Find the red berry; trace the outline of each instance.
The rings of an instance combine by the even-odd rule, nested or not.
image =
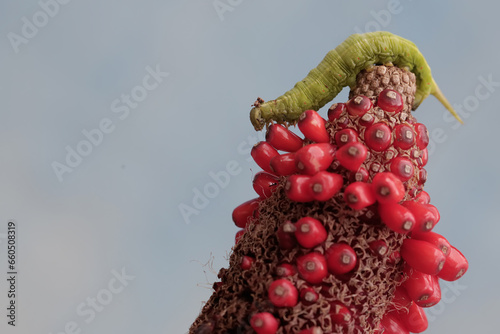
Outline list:
[[[430,202],[430,196],[427,192],[422,190],[415,198],[416,201],[421,204],[429,204]]]
[[[278,265],[276,269],[276,275],[279,277],[283,278],[295,275],[297,272],[296,267],[291,264],[285,263],[281,263],[283,264]]]
[[[371,108],[372,110],[373,105],[371,101],[368,97],[361,95],[360,95],[353,98],[347,102],[346,107],[349,114],[355,116],[362,116],[367,113]]]
[[[427,307],[431,307],[435,305],[440,302],[441,298],[441,289],[439,283],[439,278],[436,276],[431,276],[434,292],[429,298],[424,301],[420,303],[416,302],[419,306],[426,308]]]
[[[440,214],[437,208],[433,205],[429,204],[425,204],[425,207],[429,209],[434,215],[436,219],[436,225],[439,222],[440,218]]]
[[[354,182],[367,182],[369,178],[369,174],[367,170],[365,168],[361,167],[355,172],[351,172],[350,175],[349,180],[351,183]]]
[[[397,176],[401,181],[408,181],[412,176],[413,178],[414,170],[414,166],[412,162],[408,159],[404,157],[396,157],[391,161],[390,168],[391,172]]]
[[[362,182],[354,182],[347,186],[344,192],[344,198],[347,204],[352,208],[356,210],[360,210],[373,204],[376,202],[376,199],[372,189],[372,185],[368,183]]]
[[[422,150],[424,149],[428,146],[429,142],[429,134],[427,129],[425,125],[421,123],[416,123],[414,126],[416,133],[416,144],[418,148]]]
[[[286,176],[294,174],[298,171],[296,167],[295,160],[295,153],[289,153],[287,154],[280,155],[273,157],[270,161],[270,165],[271,171],[275,174],[279,176]]]
[[[450,253],[451,247],[451,246],[447,239],[445,238],[441,235],[437,233],[430,231],[431,232],[419,233],[415,233],[411,235],[413,239],[425,241],[432,244],[436,247],[442,252],[445,257],[448,257]]]
[[[277,331],[279,326],[279,322],[271,313],[267,312],[260,313],[254,314],[250,320],[250,324],[251,326],[257,334],[275,334]]]
[[[295,160],[297,169],[303,173],[309,175],[313,175],[320,171],[326,170],[330,166],[334,159],[335,150],[335,146],[327,143],[320,143],[318,144],[312,144],[305,146],[299,150],[295,154]]]
[[[303,255],[297,258],[297,265],[299,273],[304,280],[312,284],[316,284],[321,283],[328,273],[327,264],[325,258],[321,253],[317,252],[313,252]]]
[[[241,269],[246,270],[250,269],[255,261],[255,259],[251,257],[247,256],[243,256],[241,262],[240,267],[241,265]]]
[[[257,164],[265,171],[269,173],[273,173],[270,166],[270,162],[272,158],[279,155],[275,148],[268,143],[263,141],[254,145],[251,151],[251,155]]]
[[[398,113],[402,111],[404,107],[403,99],[400,93],[394,90],[390,89],[384,89],[379,95],[377,99],[377,106],[385,111]]]
[[[234,209],[232,215],[232,219],[236,226],[242,228],[246,228],[251,219],[255,217],[255,214],[258,209],[260,198],[256,198],[243,203]]]
[[[340,164],[347,169],[351,171],[357,171],[365,160],[367,156],[367,148],[362,144],[358,142],[352,142],[347,144],[346,144],[337,150],[336,157]]]
[[[408,196],[416,200],[417,192],[418,194],[420,190],[421,192],[422,187],[419,187],[415,186],[411,188],[412,189],[407,190]]]
[[[324,333],[322,329],[319,327],[311,327],[313,328],[304,329],[299,332],[299,334],[322,334]]]
[[[418,161],[418,157],[419,159],[421,155],[421,150],[417,148],[415,148],[410,151],[410,156],[414,161]]]
[[[328,267],[329,272],[336,275],[340,275],[345,274],[349,272],[354,269],[357,263],[357,257],[355,252],[353,248],[346,244],[342,243],[337,243],[329,247],[326,252],[326,259]]]
[[[296,229],[295,236],[298,242],[302,247],[307,248],[313,248],[319,245],[325,241],[327,237],[327,232],[325,228],[322,223],[318,220],[311,217],[304,217],[299,219],[295,225]]]
[[[405,194],[405,190],[404,186],[402,182],[394,173],[388,172],[383,172],[375,175],[372,181],[373,190],[376,198],[379,203],[395,203],[400,202],[403,198]]]
[[[340,147],[347,143],[351,142],[355,142],[358,141],[358,135],[356,131],[352,129],[345,129],[338,131],[335,135],[335,142],[338,147]]]
[[[378,213],[377,205],[375,203],[374,205],[367,207],[366,210],[362,211],[358,216],[361,222],[368,224],[378,224],[380,221],[380,217]]]
[[[335,103],[329,108],[328,113],[328,118],[330,122],[332,122],[337,119],[338,119],[345,113],[346,109],[346,105],[343,103]]]
[[[403,284],[408,294],[413,301],[418,305],[422,307],[428,307],[432,306],[436,304],[440,301],[441,297],[441,292],[438,281],[437,277],[432,275],[426,274],[411,268],[407,266],[405,269],[405,272],[409,277]]]
[[[305,137],[315,142],[320,143],[327,143],[330,141],[330,137],[326,129],[325,125],[326,121],[314,110],[306,110],[300,115],[298,123],[298,127]]]
[[[264,172],[259,172],[254,176],[253,183],[253,187],[257,194],[262,198],[267,198],[271,196],[279,182],[279,178],[274,175]]]
[[[395,264],[399,263],[401,260],[401,256],[399,251],[393,251],[389,256],[389,263],[394,265]]]
[[[237,244],[241,239],[246,231],[245,229],[240,229],[242,230],[237,231],[235,235],[235,244]]]
[[[383,328],[383,334],[410,334],[410,332],[405,328],[401,322],[396,316],[395,314],[391,313],[386,313],[382,319],[380,323],[382,328]]]
[[[384,152],[385,160],[391,161],[389,160],[393,159],[398,153],[398,152],[394,147],[390,147]]]
[[[409,307],[408,313],[401,315],[400,313],[399,317],[403,325],[407,329],[412,333],[421,333],[425,331],[428,327],[428,320],[423,308],[419,306],[415,303],[411,303]]]
[[[314,200],[310,182],[311,178],[310,176],[293,174],[293,175],[289,176],[285,185],[285,192],[288,198],[293,201],[300,202],[308,202]]]
[[[438,275],[438,277],[444,280],[449,281],[454,281],[458,279],[464,275],[468,269],[468,262],[464,255],[457,249],[451,245],[450,253],[446,260],[445,264],[444,264],[443,268]]]
[[[279,279],[272,282],[268,290],[268,295],[270,300],[272,304],[278,307],[292,307],[296,305],[298,301],[298,292],[296,288],[290,280],[284,279]]]
[[[367,127],[373,124],[375,120],[374,116],[370,114],[366,113],[368,114],[363,115],[359,120],[359,124],[363,126]]]
[[[342,128],[346,128],[353,125],[350,118],[346,116],[342,116],[337,122],[336,120],[336,125],[337,125]]]
[[[339,325],[344,325],[348,324],[351,320],[352,318],[352,314],[350,310],[344,304],[339,301],[333,301],[330,305],[330,312],[329,312],[332,322]]]
[[[294,233],[296,229],[295,225],[290,221],[287,221],[281,225],[280,226],[277,233],[278,243],[280,248],[283,249],[291,249],[295,247],[297,243],[295,238]]]
[[[366,129],[364,137],[367,146],[375,151],[379,152],[384,151],[391,145],[392,137],[391,129],[384,123],[380,122],[372,125]]]
[[[441,250],[432,244],[423,240],[409,239],[405,239],[401,247],[401,255],[406,262],[413,268],[421,272],[432,275],[437,275],[444,265],[446,258]]]
[[[434,227],[437,222],[437,218],[434,212],[423,204],[413,201],[406,201],[401,204],[409,209],[412,213],[414,215],[416,224],[415,223],[414,231],[417,233],[426,232],[430,231]]]
[[[426,148],[421,151],[421,155],[420,159],[416,160],[418,161],[420,167],[426,166],[428,162],[428,152],[427,148]]]
[[[335,173],[331,173],[324,171],[319,172],[310,179],[310,186],[312,191],[312,195],[315,200],[322,201],[326,201],[330,199],[339,192],[343,185],[343,179],[341,175]]]
[[[400,285],[395,288],[394,296],[391,302],[391,308],[398,311],[403,311],[403,312],[399,312],[397,313],[402,313],[407,310],[413,302],[409,296],[404,286]]]
[[[387,255],[388,249],[387,243],[385,241],[381,240],[376,240],[369,243],[369,245],[370,249],[372,250],[374,254],[378,256],[383,257],[386,255]]]
[[[266,134],[266,141],[270,143],[272,146],[278,150],[289,152],[294,152],[300,149],[303,145],[303,140],[298,136],[292,132],[282,125],[278,124],[272,124],[269,128]]]
[[[407,124],[398,124],[394,129],[394,146],[406,150],[412,147],[415,143],[415,135],[413,129]]]
[[[413,215],[410,210],[401,205],[397,203],[387,203],[385,204],[380,204],[379,208],[379,212],[382,222],[388,227],[392,230],[398,233],[406,233],[411,232],[415,225],[415,219]]]
[[[418,184],[421,185],[422,185],[426,182],[427,178],[427,171],[423,168],[421,168],[419,172]]]
[[[309,287],[305,287],[300,290],[300,298],[304,304],[309,305],[310,305],[318,301],[319,297],[319,295],[313,288]]]

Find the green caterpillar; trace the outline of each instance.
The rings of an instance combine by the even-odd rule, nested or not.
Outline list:
[[[344,87],[348,86],[352,88],[355,84],[356,76],[359,72],[376,64],[386,64],[390,63],[413,72],[417,79],[417,89],[413,107],[414,111],[426,97],[432,94],[461,122],[460,118],[442,93],[432,77],[430,68],[425,59],[414,43],[396,35],[386,32],[372,32],[363,34],[353,34],[336,48],[328,52],[324,59],[302,80],[296,83],[294,87],[283,95],[274,100],[266,102],[259,98],[250,113],[251,122],[256,130],[260,130],[267,124],[273,121],[280,123],[295,123],[302,112],[309,109],[318,110],[335,97]]]

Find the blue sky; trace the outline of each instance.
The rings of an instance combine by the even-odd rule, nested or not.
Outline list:
[[[19,286],[18,333],[55,334],[76,326],[84,333],[185,333],[198,312],[219,267],[225,266],[236,229],[230,220],[233,207],[255,196],[250,182],[258,167],[248,159],[249,148],[263,136],[254,132],[247,117],[251,105],[258,95],[267,100],[279,96],[305,76],[329,51],[354,32],[375,29],[387,30],[416,42],[432,68],[435,79],[452,104],[462,107],[465,125],[458,126],[433,97],[425,100],[415,116],[429,128],[433,144],[428,166],[429,177],[426,187],[443,218],[436,228],[469,257],[471,268],[458,286],[447,286],[448,302],[429,314],[433,319],[428,333],[495,333],[500,293],[496,283],[499,274],[497,245],[499,187],[497,133],[500,117],[497,108],[500,81],[498,33],[498,5],[493,2],[413,1],[409,0],[389,1],[332,2],[219,0],[146,1],[31,1],[1,3],[0,7],[0,93],[2,108],[0,123],[1,185],[0,236],[9,219],[16,219],[19,238]],[[178,208],[183,204],[192,206],[196,192],[214,181],[212,175],[226,171],[231,165],[235,174],[186,222]],[[72,150],[86,153],[81,160],[68,158]],[[0,302],[5,302],[6,283],[0,284]],[[120,283],[115,274],[124,270],[129,279]],[[54,167],[55,162],[66,166],[58,177]],[[80,144],[94,134],[92,147]],[[0,330],[14,333],[2,320]],[[0,257],[5,258],[5,250],[0,242]],[[485,98],[475,98],[479,87]],[[89,310],[95,309],[95,317],[90,320]],[[346,100],[345,90],[336,100]],[[214,5],[225,3],[223,12]]]

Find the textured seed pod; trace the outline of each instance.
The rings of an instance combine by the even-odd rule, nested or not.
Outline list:
[[[380,202],[358,209],[349,206],[345,199],[346,191],[353,182],[362,182],[372,185],[376,174],[392,172],[403,186],[402,197],[396,196],[395,204],[409,201],[429,204],[422,192],[427,173],[423,169],[427,132],[410,113],[416,87],[416,78],[414,74],[393,66],[377,66],[358,75],[349,99],[359,95],[366,96],[374,105],[362,115],[348,112],[345,104],[338,104],[328,110],[328,123],[316,112],[310,111],[299,124],[306,138],[297,140],[294,147],[287,147],[289,151],[296,152],[307,146],[323,143],[337,146],[333,161],[327,166],[315,170],[309,175],[301,175],[299,169],[291,174],[283,173],[274,179],[269,197],[261,197],[258,207],[259,224],[248,224],[243,238],[233,247],[228,268],[224,269],[217,290],[210,298],[190,330],[191,334],[203,324],[214,321],[213,333],[254,333],[249,320],[255,314],[267,312],[280,322],[275,334],[301,333],[306,334],[335,333],[358,334],[372,334],[407,326],[404,319],[385,317],[389,313],[396,313],[393,308],[397,287],[402,285],[415,300],[410,306],[428,307],[437,303],[441,297],[437,277],[409,270],[403,271],[407,261],[402,260],[400,253],[404,240],[425,232],[425,227],[417,233],[408,234],[395,232],[385,224],[379,212]],[[297,222],[305,216],[320,220],[327,233],[326,239],[320,243],[314,242],[311,248],[304,247],[296,240]],[[333,195],[319,198],[312,188],[325,172],[342,178],[342,187]],[[268,290],[272,283],[281,279],[288,281],[298,300],[275,305],[275,294],[269,295]],[[404,106],[402,111],[384,111],[376,100],[384,89],[391,89],[401,94]],[[369,129],[379,124],[385,125],[383,140],[388,127],[390,135],[389,146],[383,150],[371,142]],[[333,265],[335,257],[329,249],[338,244],[350,245],[352,257]],[[252,268],[245,270],[240,266],[243,255],[255,258]],[[334,309],[350,311],[350,321],[333,321],[344,314]],[[412,140],[405,131],[407,125],[414,134],[414,144],[410,147]],[[267,139],[275,149],[286,150],[273,140]],[[286,296],[286,286],[277,295]],[[341,302],[345,309],[331,306]],[[424,207],[436,218],[430,207]],[[421,226],[434,226],[423,221]],[[320,125],[316,129],[312,118]],[[356,152],[348,152],[353,147]],[[404,333],[408,328],[399,330]]]

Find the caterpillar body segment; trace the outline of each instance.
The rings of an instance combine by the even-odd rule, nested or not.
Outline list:
[[[294,87],[278,98],[267,102],[256,104],[250,113],[251,122],[256,130],[260,130],[267,124],[273,121],[278,123],[293,124],[297,121],[302,112],[309,109],[318,110],[334,98],[346,86],[353,87],[356,81],[356,77],[359,72],[376,64],[392,64],[401,68],[406,68],[415,74],[417,79],[417,89],[412,109],[415,110],[426,97],[432,94],[461,122],[459,117],[442,93],[432,77],[430,68],[425,59],[413,42],[388,32],[373,32],[362,34],[353,34],[333,50],[329,51],[316,68],[312,69],[304,79],[296,83]]]

